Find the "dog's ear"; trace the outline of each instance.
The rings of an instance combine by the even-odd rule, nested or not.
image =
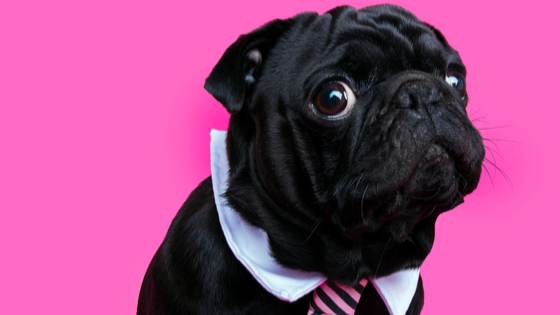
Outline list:
[[[425,22],[422,23],[427,26],[433,33],[434,35],[442,45],[446,48],[450,48],[450,46],[449,44],[443,35],[438,29],[431,25]]]
[[[232,114],[239,112],[242,108],[248,92],[258,79],[261,64],[277,41],[280,36],[293,24],[293,19],[287,20],[274,20],[255,30],[250,33],[241,36],[227,49],[206,80],[204,88],[212,95]]]

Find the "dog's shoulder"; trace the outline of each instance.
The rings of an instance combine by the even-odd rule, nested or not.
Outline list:
[[[194,190],[180,209],[173,221],[163,242],[151,262],[143,282],[138,307],[138,314],[292,314],[305,313],[308,302],[292,303],[282,302],[263,289],[237,259],[231,251],[223,234],[214,200],[211,177],[209,177]]]
[[[173,220],[163,242],[154,256],[143,282],[141,293],[149,302],[138,306],[139,310],[138,314],[174,314],[178,313],[191,314],[202,313],[223,290],[220,286],[223,282],[220,278],[221,275],[231,274],[236,268],[235,258],[229,249],[221,230],[214,200],[211,177],[202,181],[199,185],[190,195],[184,203]],[[141,313],[140,309],[146,309],[145,313]]]

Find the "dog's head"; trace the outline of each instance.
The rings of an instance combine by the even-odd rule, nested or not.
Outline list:
[[[321,244],[339,238],[350,240],[346,244],[367,243],[376,248],[398,246],[411,241],[424,252],[413,265],[421,263],[431,248],[435,219],[441,212],[454,208],[477,186],[485,153],[481,137],[467,117],[466,69],[459,56],[437,29],[418,20],[414,15],[399,7],[384,5],[356,10],[350,7],[338,7],[322,15],[304,13],[287,20],[275,20],[240,38],[229,47],[206,81],[205,88],[232,113],[228,133],[228,149],[231,171],[228,199],[250,222],[267,230],[274,250],[275,234],[301,235],[286,237],[284,242],[302,242],[314,237],[324,237]],[[284,230],[275,232],[278,220],[291,224],[280,224]],[[363,244],[361,253],[351,254],[364,260]]]

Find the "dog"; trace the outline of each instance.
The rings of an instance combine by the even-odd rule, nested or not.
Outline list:
[[[138,314],[308,314],[316,286],[328,279],[343,286],[353,286],[368,278],[354,314],[419,314],[423,305],[423,289],[418,270],[433,246],[435,223],[438,215],[459,205],[477,187],[485,153],[481,136],[467,116],[466,69],[458,54],[437,29],[397,6],[379,5],[358,10],[348,6],[337,7],[323,14],[303,13],[287,20],[275,20],[239,38],[227,49],[206,80],[205,87],[231,114],[227,133],[213,133],[212,174],[193,191],[175,217],[163,242],[148,267],[139,296]],[[405,306],[396,312],[383,288],[395,274],[410,280]],[[310,284],[305,290],[275,292],[266,275],[272,269],[279,270],[292,287]],[[255,266],[262,257],[271,267]]]

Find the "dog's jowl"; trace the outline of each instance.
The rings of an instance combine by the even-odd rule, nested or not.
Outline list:
[[[438,215],[459,205],[477,186],[485,153],[481,137],[467,116],[466,69],[458,54],[436,28],[420,21],[410,12],[396,6],[384,5],[359,9],[339,7],[323,14],[304,13],[286,20],[275,20],[241,37],[227,49],[206,80],[205,87],[231,114],[228,132],[213,131],[211,137],[212,174],[195,189],[180,209],[146,273],[140,295],[137,314],[419,314],[423,305],[423,291],[419,268],[433,246],[435,223]]]

